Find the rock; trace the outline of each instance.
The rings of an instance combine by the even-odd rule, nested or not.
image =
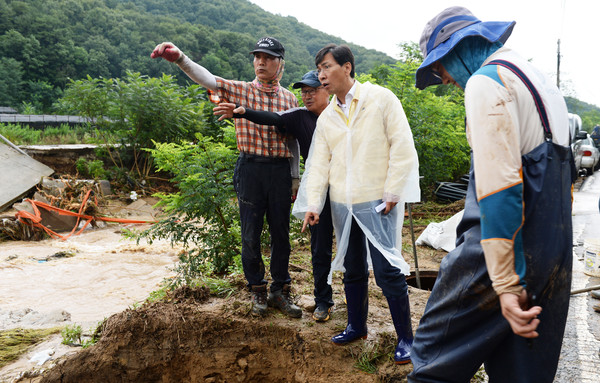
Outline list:
[[[108,180],[100,180],[98,184],[102,196],[106,196],[114,194],[112,192],[112,191],[110,183]]]
[[[57,197],[61,196],[63,191],[66,187],[66,185],[63,181],[56,179],[55,179],[48,177],[43,177],[42,182],[42,188],[49,194]]]
[[[308,311],[312,311],[311,312],[315,309],[316,305],[313,296],[306,295],[302,295],[298,300],[297,305]]]
[[[29,360],[32,363],[37,363],[38,367],[42,365],[47,361],[51,359],[53,354],[54,354],[54,350],[52,349],[47,349],[36,353],[36,354],[32,356]]]

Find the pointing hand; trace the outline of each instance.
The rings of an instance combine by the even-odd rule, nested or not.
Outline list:
[[[169,42],[163,42],[155,47],[155,48],[151,54],[151,58],[156,58],[161,57],[165,59],[170,62],[174,62],[180,58],[182,53],[175,45]]]

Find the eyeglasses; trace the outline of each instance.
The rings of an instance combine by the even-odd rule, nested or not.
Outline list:
[[[436,70],[432,68],[431,71],[432,75],[439,80],[443,82],[443,80],[441,74]]]
[[[442,82],[444,81],[440,72],[440,66],[438,62],[435,62],[435,63],[431,65],[431,73],[434,77]]]
[[[304,96],[314,96],[319,89],[322,89],[322,86],[320,86],[316,88],[301,89],[301,95]]]

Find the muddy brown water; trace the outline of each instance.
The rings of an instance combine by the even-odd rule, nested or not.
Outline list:
[[[21,241],[9,241],[0,243],[0,304],[0,310],[6,312],[17,312],[27,309],[36,311],[42,315],[60,310],[68,311],[72,322],[81,323],[100,321],[104,318],[147,298],[149,293],[159,288],[161,281],[172,275],[172,267],[177,260],[178,249],[172,248],[168,243],[158,241],[150,245],[125,239],[120,233],[121,225],[111,225],[102,229],[91,229],[65,240],[48,239],[37,242]],[[0,329],[19,327],[43,327],[43,321],[36,326],[6,320],[0,322]],[[73,255],[66,257],[59,256],[64,254]]]

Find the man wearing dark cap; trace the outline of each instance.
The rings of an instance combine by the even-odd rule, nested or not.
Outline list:
[[[264,316],[267,311],[267,284],[260,247],[260,238],[265,214],[268,222],[271,239],[271,259],[270,266],[272,281],[269,294],[269,301],[277,303],[278,308],[291,317],[299,317],[303,314],[290,298],[291,280],[288,269],[290,252],[289,231],[292,179],[290,164],[292,144],[297,148],[296,141],[279,132],[274,126],[258,125],[243,119],[235,120],[237,146],[240,153],[234,172],[234,186],[237,194],[240,211],[242,246],[242,264],[252,297],[252,314]],[[191,60],[170,42],[160,43],[151,54],[152,58],[161,57],[176,64],[194,81],[209,90],[213,102],[228,102],[258,110],[263,110],[275,112],[297,107],[297,101],[293,93],[281,86],[279,82],[283,74],[285,48],[276,38],[265,37],[260,39],[250,53],[254,55],[253,63],[256,77],[252,82],[226,80],[211,74],[208,70]]]
[[[313,70],[305,74],[301,81],[294,83],[293,88],[301,88],[301,94],[305,107],[295,108],[277,113],[261,111],[257,111],[230,103],[222,103],[214,109],[215,114],[221,115],[220,119],[227,118],[245,118],[255,123],[276,126],[282,134],[290,134],[298,140],[302,157],[306,161],[318,117],[327,106],[329,102],[329,95],[320,82],[317,76],[317,72]],[[327,199],[318,225],[311,226],[311,247],[314,283],[315,307],[312,318],[319,322],[324,322],[328,320],[334,303],[332,299],[332,289],[327,280],[329,273],[332,254],[333,232],[329,199]]]
[[[436,84],[452,84],[464,90],[467,138],[472,149],[472,167],[463,218],[457,229],[457,246],[444,259],[414,339],[412,351],[413,372],[408,377],[408,382],[468,382],[483,363],[491,382],[524,382],[549,383],[553,381],[559,357],[569,304],[572,256],[571,189],[574,178],[567,109],[563,96],[550,79],[517,54],[502,46],[514,28],[515,22],[482,22],[464,7],[450,7],[440,13],[425,26],[420,43],[425,59],[416,74],[416,86],[421,89]]]

